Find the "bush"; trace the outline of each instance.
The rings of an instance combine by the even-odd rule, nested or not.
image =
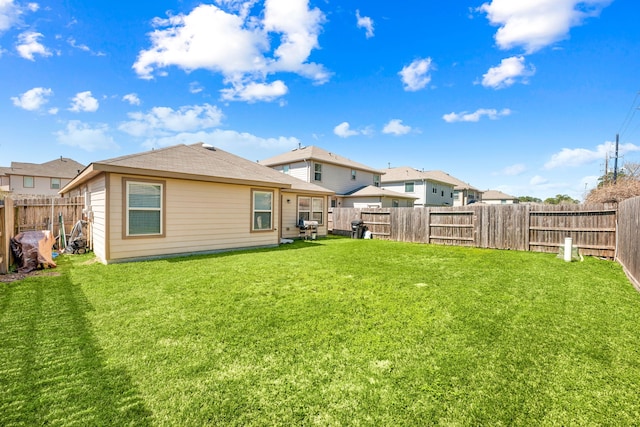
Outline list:
[[[624,200],[638,196],[640,196],[640,182],[638,179],[624,177],[626,178],[619,178],[616,184],[611,183],[603,185],[591,191],[587,196],[585,200],[586,203],[618,203]]]

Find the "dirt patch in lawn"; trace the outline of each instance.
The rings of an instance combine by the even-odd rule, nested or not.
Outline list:
[[[47,276],[59,276],[62,274],[58,271],[41,270],[38,270],[27,273],[11,273],[3,275],[0,275],[0,282],[4,283],[8,283],[18,281],[28,277]]]

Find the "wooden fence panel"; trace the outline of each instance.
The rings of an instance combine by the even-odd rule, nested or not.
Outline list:
[[[638,290],[640,290],[640,197],[626,200],[620,203],[618,214],[618,238],[617,259],[623,266],[627,274]]]
[[[570,237],[583,255],[593,255],[611,258],[615,257],[616,233],[616,209],[604,206],[564,205],[559,206],[514,204],[516,205],[475,205],[460,207],[396,208],[370,209],[336,208],[333,212],[334,233],[339,234],[350,234],[352,219],[362,219],[375,238],[403,241],[514,250],[549,252],[557,253],[564,243],[565,237]],[[346,230],[338,233],[334,230]]]
[[[578,246],[581,254],[614,258],[616,243],[616,225],[617,211],[613,209],[607,209],[600,205],[594,206],[579,206],[563,205],[553,207],[545,206],[532,208],[530,214],[529,241],[529,250],[541,252],[557,252],[564,243],[565,238],[571,237],[573,245]]]

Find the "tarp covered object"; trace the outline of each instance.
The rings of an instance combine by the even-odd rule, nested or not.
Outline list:
[[[55,268],[56,266],[52,259],[52,248],[55,242],[55,239],[50,231],[30,231],[22,232],[11,239],[11,248],[19,266],[18,272],[23,273],[27,273],[37,269],[41,265],[44,267]]]

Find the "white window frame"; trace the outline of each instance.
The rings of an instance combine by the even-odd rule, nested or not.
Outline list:
[[[324,197],[298,196],[297,208],[298,212],[297,216],[299,221],[302,220],[309,220],[318,221],[318,225],[323,225],[324,221]],[[307,200],[309,208],[307,209],[301,209],[301,200]],[[306,213],[306,219],[300,214]]]
[[[126,237],[164,237],[165,230],[164,229],[164,209],[165,187],[165,183],[157,181],[144,181],[125,179],[124,182],[124,200],[125,222],[124,233]],[[131,185],[138,185],[158,187],[160,192],[159,207],[130,207],[130,191]],[[149,233],[132,232],[130,228],[130,212],[136,211],[159,212],[159,232]]]
[[[50,177],[50,188],[53,189],[60,189],[61,187],[61,179],[52,177],[51,179]]]
[[[269,190],[263,190],[253,189],[251,193],[251,206],[252,210],[251,227],[251,232],[265,232],[272,231],[274,227],[274,192]],[[261,195],[266,195],[267,193],[270,197],[270,204],[269,209],[258,209],[256,206],[256,196]],[[258,224],[263,216],[262,215],[258,216],[256,215],[269,213],[269,223],[258,228]]]
[[[23,188],[35,188],[35,177],[31,176],[23,176]],[[30,179],[31,183],[30,185],[27,185],[27,179]]]
[[[322,164],[320,163],[314,163],[314,181],[322,181]]]
[[[405,193],[414,193],[415,191],[415,182],[411,181],[409,181],[404,183],[404,189]],[[408,191],[408,185],[412,186],[410,191]]]

